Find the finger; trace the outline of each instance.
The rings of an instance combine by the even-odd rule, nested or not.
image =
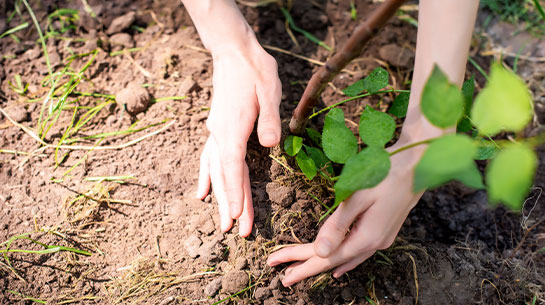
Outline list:
[[[240,223],[239,224],[239,235],[242,237],[246,237],[250,235],[252,231],[253,220],[254,218],[254,213],[252,200],[252,196],[249,177],[249,170],[246,164],[244,167],[244,206],[243,211],[239,219]]]
[[[281,283],[286,287],[288,287],[302,280],[320,273],[326,271],[336,264],[329,259],[321,258],[317,256],[313,256],[313,257],[302,263],[297,263],[292,265],[286,269],[284,278]]]
[[[315,254],[321,257],[327,257],[337,249],[344,239],[351,225],[359,214],[363,211],[370,205],[369,200],[365,200],[362,202],[358,202],[358,204],[351,204],[347,201],[340,204],[337,209],[326,221],[318,233],[315,243]]]
[[[314,251],[313,244],[310,243],[306,244],[286,247],[278,251],[271,254],[267,260],[267,264],[272,267],[284,263],[294,261],[303,261],[308,259],[314,256]]]
[[[204,147],[203,151],[200,158],[200,165],[198,183],[198,188],[196,194],[196,198],[203,200],[209,192],[210,186],[210,168],[209,161],[210,163],[209,156],[209,139]]]
[[[223,232],[227,232],[232,226],[233,221],[231,217],[230,218],[229,207],[225,187],[224,179],[222,173],[222,168],[220,160],[218,154],[217,150],[211,148],[210,151],[211,155],[209,156],[210,160],[210,176],[212,183],[213,187],[213,191],[215,195],[218,202],[218,206],[220,217],[220,227]]]
[[[226,194],[229,206],[230,216],[233,220],[239,218],[243,209],[244,192],[243,185],[244,178],[245,154],[245,143],[241,143],[231,138],[232,141],[227,140],[222,148],[220,150],[221,161],[226,190]]]
[[[353,269],[362,263],[370,257],[376,252],[374,251],[367,251],[369,252],[365,252],[349,261],[341,265],[334,270],[333,275],[336,279],[340,277],[345,273]]]
[[[260,108],[257,130],[260,144],[266,147],[271,147],[276,145],[279,143],[281,135],[281,124],[279,112],[279,106],[281,98],[281,85],[280,80],[276,78],[274,84],[267,84],[265,89],[259,86],[257,90],[257,95]]]

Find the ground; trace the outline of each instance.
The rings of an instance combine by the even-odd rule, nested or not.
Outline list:
[[[51,85],[46,61],[28,10],[18,1],[19,13],[14,13],[14,4],[0,4],[0,33],[28,21],[28,28],[0,39],[0,107],[12,120],[0,114],[0,242],[22,234],[49,246],[45,253],[5,253],[0,262],[0,304],[25,304],[33,302],[99,304],[210,304],[220,302],[246,304],[536,304],[545,303],[545,208],[540,196],[545,183],[545,167],[541,162],[532,192],[521,214],[488,204],[485,191],[475,191],[455,183],[425,193],[416,208],[410,214],[393,246],[376,254],[359,267],[336,280],[324,273],[285,289],[279,281],[286,266],[271,268],[265,264],[268,254],[284,244],[311,242],[319,229],[318,218],[326,211],[315,198],[329,205],[334,197],[321,182],[308,182],[279,147],[261,148],[254,133],[250,139],[247,152],[255,211],[255,229],[246,240],[237,236],[237,228],[226,234],[220,233],[216,200],[212,194],[203,201],[194,199],[199,165],[199,155],[208,134],[205,125],[212,93],[212,63],[182,5],[176,0],[88,1],[29,1],[43,29],[50,34],[46,45],[54,73],[72,66],[59,81],[57,96],[69,90],[71,74],[79,81],[65,99],[69,102],[58,118],[40,118],[43,100]],[[545,120],[544,47],[535,33],[517,32],[518,26],[500,22],[481,10],[470,53],[476,64],[468,64],[468,75],[476,75],[478,89],[486,83],[476,66],[487,70],[492,60],[501,58],[525,79],[534,94],[536,117],[526,134],[539,132]],[[240,7],[264,47],[277,59],[283,88],[281,111],[284,137],[288,134],[288,120],[313,70],[331,54],[295,31],[296,44],[286,30],[285,20],[277,4],[257,8],[241,0]],[[387,68],[394,88],[408,90],[416,41],[416,27],[409,21],[417,17],[416,5],[409,5],[376,36],[358,59],[347,67],[324,91],[322,107],[343,99],[340,90],[380,66]],[[356,20],[351,18],[349,1],[294,1],[290,12],[298,25],[333,47],[339,46],[377,4],[367,0],[355,0]],[[395,97],[388,95],[349,103],[343,106],[349,120],[355,121],[367,103],[385,110]],[[0,249],[45,250],[28,239],[17,239],[10,244],[2,243]],[[48,17],[59,8],[76,9],[77,19]],[[52,123],[42,140],[32,137],[43,120]],[[83,122],[76,133],[67,132],[74,120]],[[309,122],[319,128],[322,117]],[[96,52],[96,56],[86,70],[84,65]],[[79,149],[65,148],[74,140]],[[17,86],[16,75],[20,76],[23,87]],[[91,52],[87,57],[70,57]],[[541,161],[545,152],[538,150]]]

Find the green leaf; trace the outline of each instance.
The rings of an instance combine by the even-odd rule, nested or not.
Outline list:
[[[375,146],[368,146],[356,155],[350,158],[344,167],[338,180],[334,186],[335,192],[335,205],[337,205],[358,190],[371,188],[377,185],[387,177],[390,167],[390,160],[388,152],[383,148]]]
[[[464,107],[464,99],[458,88],[454,85],[450,83],[448,79],[438,66],[435,66],[423,90],[422,95],[421,107],[423,113],[430,122],[434,125],[441,128],[447,128],[455,125],[462,118]]]
[[[533,111],[532,98],[524,82],[515,74],[505,69],[500,64],[496,63],[492,65],[488,83],[477,97],[471,112],[471,117],[478,129],[480,134],[492,136],[502,131],[510,131],[517,132],[521,130],[528,124],[532,117]]]
[[[470,78],[463,83],[461,91],[464,98],[464,113],[469,116],[473,103],[473,98],[475,87],[475,77],[472,75]]]
[[[493,142],[485,140],[481,140],[478,147],[477,152],[474,158],[476,160],[487,160],[493,158],[496,153],[497,148],[496,147],[496,146]]]
[[[290,135],[284,141],[284,149],[288,155],[293,156],[295,156],[301,149],[303,144],[303,140],[301,137]]]
[[[357,139],[351,131],[345,124],[343,111],[338,108],[333,108],[328,113],[325,119],[322,137],[322,143],[324,152],[330,160],[337,163],[344,164],[349,158],[357,153],[358,148]]]
[[[468,132],[473,130],[473,127],[469,119],[470,118],[464,117],[458,124],[457,126],[457,130],[455,130],[459,133],[463,133]]]
[[[327,158],[327,157],[320,149],[304,145],[305,149],[309,157],[313,160],[315,164],[318,169],[323,169],[329,173],[329,174],[333,175],[334,173],[331,161]]]
[[[395,121],[392,117],[385,113],[375,110],[369,106],[366,107],[360,118],[359,128],[360,136],[364,143],[370,146],[378,146],[382,147],[392,139],[394,134],[396,125]]]
[[[474,141],[470,138],[464,135],[458,134],[449,134],[433,141],[426,150],[422,158],[417,165],[415,169],[415,176],[413,188],[415,193],[429,188],[434,188],[452,180],[457,180],[471,187],[478,188],[483,188],[482,179],[473,159],[477,151],[477,147]]]
[[[304,151],[305,150],[300,150],[296,157],[296,162],[299,167],[307,178],[311,180],[316,176],[317,172],[316,164],[315,163]]]
[[[520,210],[523,202],[530,190],[537,165],[537,157],[533,150],[524,144],[515,144],[504,149],[491,161],[486,171],[486,177],[490,202],[496,202],[500,201],[504,203],[513,210]]]
[[[395,99],[392,105],[388,111],[388,113],[389,113],[399,118],[404,118],[406,115],[408,107],[410,97],[410,93],[404,92],[398,95]]]
[[[364,81],[364,88],[370,93],[374,93],[387,86],[389,81],[389,75],[387,71],[383,68],[382,67],[378,67],[372,71],[363,81]]]
[[[313,142],[320,147],[322,146],[322,135],[317,130],[310,128],[306,128],[307,135],[308,135],[312,142]]]
[[[346,88],[343,91],[347,96],[352,97],[356,96],[360,94],[365,91],[367,91],[370,93],[374,93],[387,86],[389,81],[389,75],[387,71],[381,67],[378,67],[371,72],[368,76],[360,80]]]
[[[473,127],[469,119],[470,112],[473,104],[473,98],[475,86],[475,79],[472,74],[471,78],[465,81],[462,86],[462,94],[464,98],[464,116],[462,120],[458,123],[457,128],[457,132],[467,132],[471,131]]]

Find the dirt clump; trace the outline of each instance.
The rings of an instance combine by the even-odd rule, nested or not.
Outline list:
[[[136,83],[130,83],[127,87],[123,89],[116,94],[116,101],[120,104],[126,106],[126,109],[130,114],[135,115],[142,112],[146,110],[149,105],[150,101],[150,95],[147,89]]]
[[[17,122],[20,123],[28,121],[30,117],[28,112],[26,108],[22,105],[17,106],[6,109],[6,111],[7,115]]]
[[[281,185],[275,182],[271,182],[266,185],[266,191],[268,195],[269,200],[281,206],[286,207],[293,203],[295,193],[293,188]]]
[[[231,294],[239,291],[243,289],[248,285],[249,281],[248,275],[245,271],[239,270],[233,270],[224,275],[221,281],[222,285],[222,289],[226,292]]]
[[[133,11],[128,12],[128,13],[118,17],[114,19],[108,28],[106,32],[109,35],[115,34],[123,31],[133,24],[136,19],[136,13]]]
[[[134,42],[132,38],[129,34],[125,33],[119,33],[112,35],[110,38],[110,43],[112,47],[116,47],[131,48],[134,46]]]
[[[408,68],[411,66],[414,61],[414,52],[402,46],[399,46],[395,44],[389,44],[384,46],[379,49],[379,56],[384,60],[395,67]]]

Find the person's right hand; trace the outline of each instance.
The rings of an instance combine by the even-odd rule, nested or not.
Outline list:
[[[293,246],[284,248],[270,255],[267,262],[271,267],[282,263],[293,262],[286,270],[282,283],[287,287],[306,278],[333,268],[333,277],[338,278],[343,274],[353,269],[373,255],[378,250],[388,248],[393,242],[410,210],[415,206],[423,192],[414,194],[412,190],[414,168],[422,155],[424,147],[417,147],[397,153],[391,159],[391,169],[388,175],[380,184],[373,188],[355,192],[352,196],[340,204],[336,210],[326,221],[321,228],[314,243]],[[403,146],[398,144],[387,149],[392,151]]]
[[[245,237],[251,233],[253,221],[253,209],[248,168],[245,162],[246,146],[256,120],[259,115],[257,130],[260,144],[266,147],[271,147],[279,143],[281,135],[279,111],[279,105],[281,98],[281,84],[278,76],[276,60],[257,44],[249,43],[243,48],[226,48],[218,53],[213,53],[213,90],[212,107],[206,124],[210,134],[202,153],[197,195],[200,200],[208,194],[211,181],[219,206],[221,229],[224,233],[231,228],[234,218],[240,220],[239,235]]]

